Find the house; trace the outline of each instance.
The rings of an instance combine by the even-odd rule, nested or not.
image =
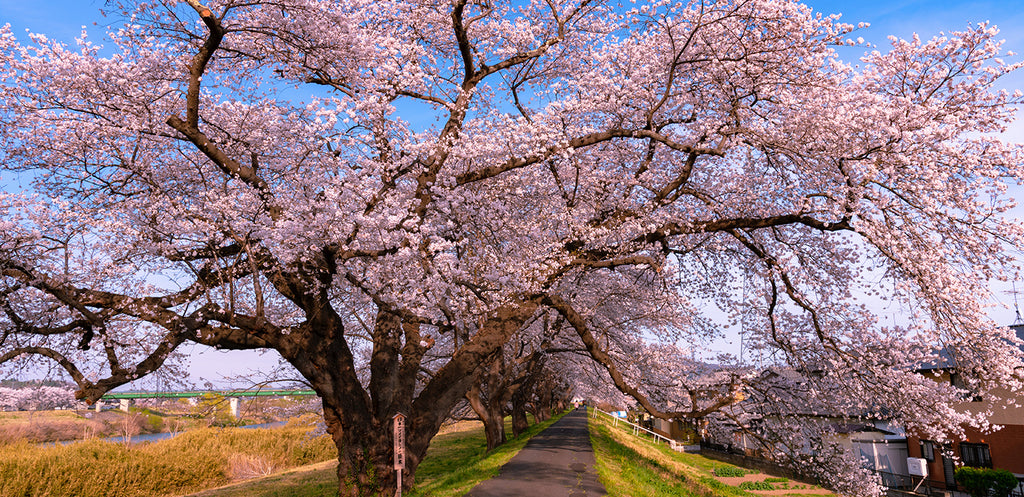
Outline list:
[[[992,412],[988,419],[991,424],[1002,426],[998,431],[986,434],[967,428],[964,438],[943,444],[909,433],[885,419],[865,413],[833,412],[826,406],[787,401],[787,396],[802,397],[807,373],[783,367],[771,367],[759,373],[745,388],[745,400],[699,422],[668,421],[656,420],[654,429],[667,437],[680,439],[696,432],[700,434],[705,447],[749,456],[762,457],[770,456],[758,441],[760,435],[787,428],[799,434],[787,449],[792,454],[812,454],[823,444],[834,444],[861,461],[864,467],[876,471],[888,487],[908,489],[921,486],[937,490],[958,490],[954,475],[955,468],[961,465],[1005,469],[1015,474],[1022,483],[1014,497],[1024,497],[1024,398],[1019,399],[1022,406],[995,405],[981,397],[967,397],[957,408],[967,412]],[[963,384],[955,371],[953,357],[947,352],[940,352],[939,359],[932,364],[923,365],[917,371],[939,381],[958,386]],[[925,482],[909,475],[907,457],[925,459],[929,475]],[[1024,320],[1010,327],[1024,342]]]
[[[709,427],[704,437],[706,442],[719,448],[752,456],[767,457],[769,452],[788,453],[792,456],[815,454],[822,446],[834,446],[861,462],[867,468],[886,473],[906,473],[907,445],[903,430],[889,420],[873,415],[866,409],[862,412],[836,412],[822,399],[808,394],[810,387],[805,373],[786,367],[773,367],[765,370],[749,383],[745,401],[726,409],[720,414],[709,417]],[[772,432],[795,435],[786,445],[767,448],[757,439]]]
[[[990,423],[1002,426],[1000,430],[985,434],[973,429],[966,429],[964,438],[943,444],[910,434],[907,439],[909,457],[920,457],[927,461],[929,483],[939,488],[956,489],[956,483],[953,474],[957,465],[1005,469],[1015,474],[1019,480],[1024,480],[1024,406],[994,405],[982,397],[972,397],[967,399],[957,408],[963,412],[983,412],[991,408],[993,413],[988,419]],[[940,360],[921,368],[920,372],[928,374],[939,381],[958,386],[962,385],[952,365],[953,361],[948,353],[940,353]],[[1024,340],[1024,325],[1019,321],[1011,326],[1018,338]],[[958,464],[951,455],[960,458]]]
[[[657,418],[653,419],[652,431],[676,441],[684,443],[694,443],[699,439],[697,424],[689,420],[685,420],[676,419],[668,420]]]
[[[690,362],[687,368],[691,373],[685,381],[685,387],[681,387],[662,393],[667,411],[690,411],[696,403],[698,410],[727,398],[731,402],[742,401],[746,395],[742,390],[743,378],[751,374],[753,369],[745,367],[725,366],[694,362]],[[668,420],[642,416],[640,424],[665,437],[686,444],[696,444],[702,439],[702,431],[707,427],[707,419],[679,418]]]

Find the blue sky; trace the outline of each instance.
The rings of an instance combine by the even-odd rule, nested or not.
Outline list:
[[[825,13],[842,13],[844,20],[851,23],[868,22],[873,25],[858,34],[871,41],[884,42],[886,36],[891,34],[907,38],[914,32],[930,36],[940,31],[959,29],[971,23],[990,21],[1000,26],[1003,35],[1017,51],[1024,52],[1024,0],[866,0],[857,2],[846,0],[810,0],[804,2],[817,11]],[[102,0],[0,0],[0,23],[11,23],[16,32],[23,32],[25,28],[56,38],[71,41],[85,25],[93,30],[93,22],[102,25],[111,21],[98,13],[106,3]]]
[[[851,23],[866,22],[872,25],[855,33],[885,50],[888,34],[908,39],[916,32],[926,39],[943,31],[960,30],[975,23],[989,21],[999,26],[1008,50],[1024,54],[1024,0],[867,0],[863,1],[807,0],[807,4],[818,12],[843,14],[842,20]],[[85,25],[94,41],[102,39],[103,26],[115,20],[101,15],[100,11],[105,5],[104,0],[0,0],[0,24],[10,23],[19,37],[26,29],[71,43]],[[254,367],[268,368],[276,361],[276,355],[241,352],[224,353],[197,346],[192,351],[191,369],[194,381],[201,385],[204,379],[223,384],[222,376],[236,375]],[[1005,81],[1006,88],[1024,88],[1024,73],[1013,76]],[[1004,310],[991,313],[997,321],[1009,323],[1013,320],[1013,310]],[[1014,139],[1024,141],[1024,125],[1018,124],[1007,134]],[[843,56],[852,62],[863,48],[844,49]],[[732,345],[722,342],[721,346],[735,353],[735,341]],[[1012,303],[1014,297],[1004,294],[1004,301]]]

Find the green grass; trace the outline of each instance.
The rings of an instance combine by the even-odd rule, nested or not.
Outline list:
[[[745,482],[741,482],[738,486],[738,488],[749,490],[773,490],[774,486],[770,483],[765,481],[747,481]]]
[[[650,440],[636,436],[623,424],[613,425],[608,418],[601,416],[588,419],[599,475],[610,497],[687,497],[691,496],[710,497],[747,497],[759,495],[745,490],[790,489],[810,490],[815,493],[793,493],[786,496],[807,497],[822,497],[833,494],[816,486],[791,481],[786,478],[765,476],[762,481],[738,486],[731,486],[717,480],[713,474],[740,476],[759,472],[735,466],[694,453],[675,452],[665,443],[656,444]]]
[[[431,446],[416,473],[417,483],[414,489],[405,495],[412,497],[454,497],[463,495],[478,483],[497,475],[500,468],[524,447],[530,438],[539,433],[566,414],[562,413],[544,422],[533,425],[517,438],[512,439],[490,452],[486,452],[486,441],[482,428],[465,433],[460,436],[438,436],[431,442]],[[506,418],[506,431],[511,432],[510,421]]]
[[[723,465],[723,466],[714,469],[715,476],[724,477],[741,477],[753,472],[745,469],[732,466]]]
[[[613,425],[604,418],[590,418],[589,426],[600,478],[610,497],[689,497],[693,496],[708,497],[745,497],[755,495],[743,490],[721,483],[712,477],[712,470],[726,467],[743,469],[698,455],[673,451],[665,444],[656,444],[645,439],[634,437],[631,432]]]
[[[671,478],[657,466],[638,460],[637,453],[615,442],[606,430],[598,430],[591,433],[591,439],[597,459],[597,468],[599,479],[604,485],[609,496],[650,497],[662,496],[671,497],[688,497],[698,495],[686,483],[685,477],[679,479]]]

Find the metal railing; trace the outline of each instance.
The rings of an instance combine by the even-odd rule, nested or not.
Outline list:
[[[1019,482],[1017,487],[1012,490],[1007,497],[1024,497],[1024,482]]]
[[[634,435],[639,436],[641,431],[654,437],[654,442],[657,443],[662,440],[674,447],[679,444],[674,440],[643,427],[620,418],[595,407],[590,407],[592,410],[592,417],[596,419],[599,412],[613,419],[613,426],[617,426],[620,422],[631,427]]]
[[[882,483],[886,488],[886,496],[891,497],[919,497],[923,496],[944,497],[968,497],[965,493],[957,491],[955,487],[950,489],[944,482],[931,480],[923,477],[899,474],[876,470],[874,471],[880,478]]]

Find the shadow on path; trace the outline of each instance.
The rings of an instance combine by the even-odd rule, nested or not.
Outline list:
[[[596,476],[595,460],[588,432],[586,411],[581,409],[568,414],[538,435],[534,436],[520,452],[501,468],[498,476],[480,483],[469,492],[465,497],[530,497],[601,496],[607,494]]]

